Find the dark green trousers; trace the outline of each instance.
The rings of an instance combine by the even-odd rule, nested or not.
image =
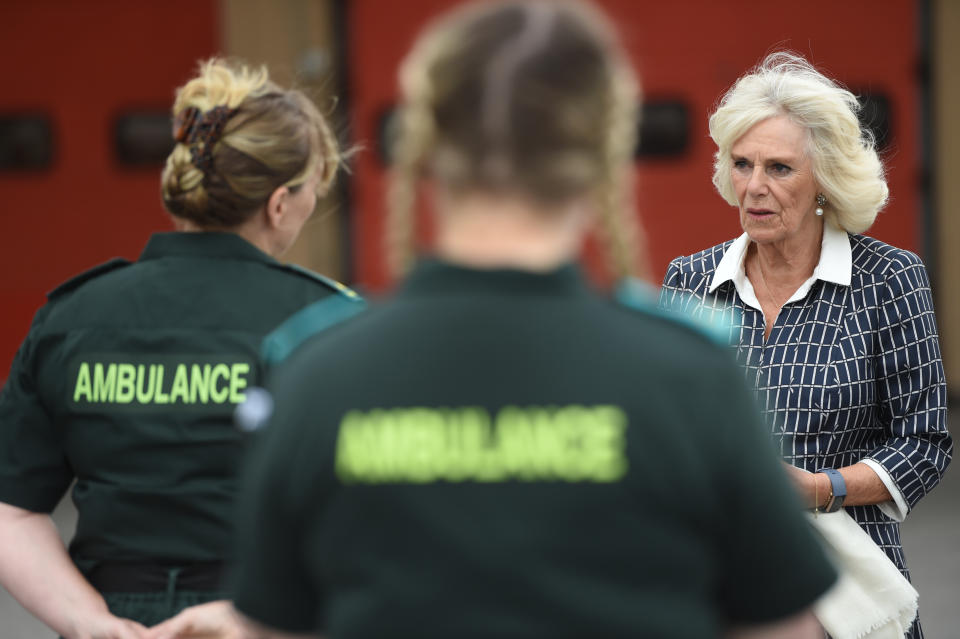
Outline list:
[[[180,572],[180,568],[171,568],[167,577],[167,585],[165,590],[148,592],[101,592],[111,613],[118,617],[134,620],[149,628],[174,616],[186,608],[216,600],[226,599],[228,595],[222,591],[201,591],[181,589],[177,588],[177,579]]]
[[[155,625],[174,616],[186,608],[203,603],[226,598],[226,592],[207,590],[200,591],[181,588],[178,583],[181,569],[173,567],[168,570],[165,589],[146,592],[117,592],[103,591],[102,593],[111,613],[116,616],[136,621],[148,627]]]
[[[175,615],[188,607],[220,599],[226,598],[226,594],[222,592],[173,591],[175,592],[125,593],[102,593],[110,610],[116,616],[136,621],[148,627],[155,625]]]
[[[211,601],[224,599],[228,596],[223,592],[176,591],[171,593],[151,592],[147,593],[102,593],[110,611],[116,616],[137,621],[148,628],[174,616],[186,608]]]

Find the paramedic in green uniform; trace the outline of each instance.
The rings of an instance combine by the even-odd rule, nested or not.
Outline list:
[[[275,260],[290,246],[330,184],[340,162],[336,142],[317,108],[299,91],[281,89],[269,80],[267,72],[213,60],[202,65],[199,75],[180,89],[173,109],[176,144],[163,171],[162,196],[178,231],[153,235],[136,263],[115,260],[74,278],[52,292],[19,350],[0,401],[0,582],[31,612],[67,639],[132,639],[187,605],[222,597],[220,581],[228,553],[242,435],[233,425],[233,409],[262,378],[261,340],[291,316],[320,318],[330,308],[336,313],[363,304],[342,286]],[[48,515],[74,480],[73,499],[80,515],[68,555]]]
[[[244,477],[234,602],[253,636],[476,638],[621,637],[628,638],[823,637],[809,607],[836,577],[801,512],[731,357],[709,337],[658,314],[655,300],[633,300],[633,309],[593,293],[574,264],[591,220],[598,217],[619,274],[634,270],[627,214],[638,89],[610,27],[586,5],[566,2],[475,3],[444,17],[421,37],[401,69],[403,111],[393,190],[396,239],[410,234],[414,194],[422,180],[436,210],[434,255],[416,265],[394,300],[296,351],[270,379],[276,408]],[[153,638],[228,636],[230,610],[214,602],[162,624]]]

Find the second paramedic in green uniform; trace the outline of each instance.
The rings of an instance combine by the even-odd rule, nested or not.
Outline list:
[[[469,4],[440,20],[420,38],[400,71],[404,108],[392,203],[399,231],[411,229],[412,195],[421,179],[435,200],[436,255],[417,264],[393,301],[301,349],[279,368],[271,383],[276,408],[244,482],[235,607],[258,626],[257,638],[319,633],[332,639],[378,637],[461,638],[704,638],[724,636],[822,638],[809,606],[836,578],[804,518],[731,357],[707,337],[658,314],[653,300],[630,309],[593,293],[574,264],[593,215],[599,215],[621,274],[633,266],[623,202],[628,192],[638,92],[628,64],[606,23],[584,4],[536,1]],[[229,619],[223,605],[211,604],[167,622],[156,639],[199,636]]]
[[[340,162],[335,142],[318,109],[299,91],[281,89],[259,70],[212,61],[202,65],[200,75],[181,88],[174,106],[176,144],[163,173],[163,199],[179,231],[152,236],[136,264],[115,260],[77,277],[52,292],[19,350],[0,401],[0,581],[24,606],[65,638],[132,639],[188,605],[223,597],[220,581],[228,555],[241,435],[232,425],[233,409],[263,377],[259,350],[263,337],[286,322],[322,325],[325,317],[342,317],[363,304],[340,285],[275,260],[291,245],[331,182]],[[75,478],[73,498],[80,515],[68,555],[48,515]]]

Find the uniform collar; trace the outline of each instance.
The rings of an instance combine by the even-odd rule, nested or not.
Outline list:
[[[554,270],[542,273],[510,269],[473,269],[434,259],[424,259],[418,263],[404,284],[402,290],[404,294],[425,295],[459,293],[470,295],[486,293],[497,294],[541,295],[560,295],[585,291],[585,286],[579,268],[571,263]]]
[[[845,286],[850,286],[852,275],[852,252],[848,234],[829,223],[825,223],[821,245],[820,258],[811,277],[801,285],[787,303],[803,298],[817,279]],[[744,262],[750,241],[748,236],[745,232],[729,246],[716,268],[708,290],[712,292],[725,282],[732,281],[743,301],[754,308],[760,308],[755,292],[745,273]]]
[[[140,261],[155,259],[172,256],[177,256],[237,259],[276,264],[276,260],[260,250],[237,234],[229,232],[167,232],[152,234],[140,257]]]

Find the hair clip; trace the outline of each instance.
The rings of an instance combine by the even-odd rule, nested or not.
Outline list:
[[[201,114],[200,110],[196,107],[190,106],[183,110],[175,117],[173,125],[173,137],[175,141],[183,143],[188,141],[194,129]]]
[[[178,114],[174,121],[173,135],[175,140],[190,146],[192,162],[207,176],[213,167],[213,147],[220,138],[226,123],[238,110],[224,106],[218,106],[203,113],[196,107],[192,106],[185,109]]]

